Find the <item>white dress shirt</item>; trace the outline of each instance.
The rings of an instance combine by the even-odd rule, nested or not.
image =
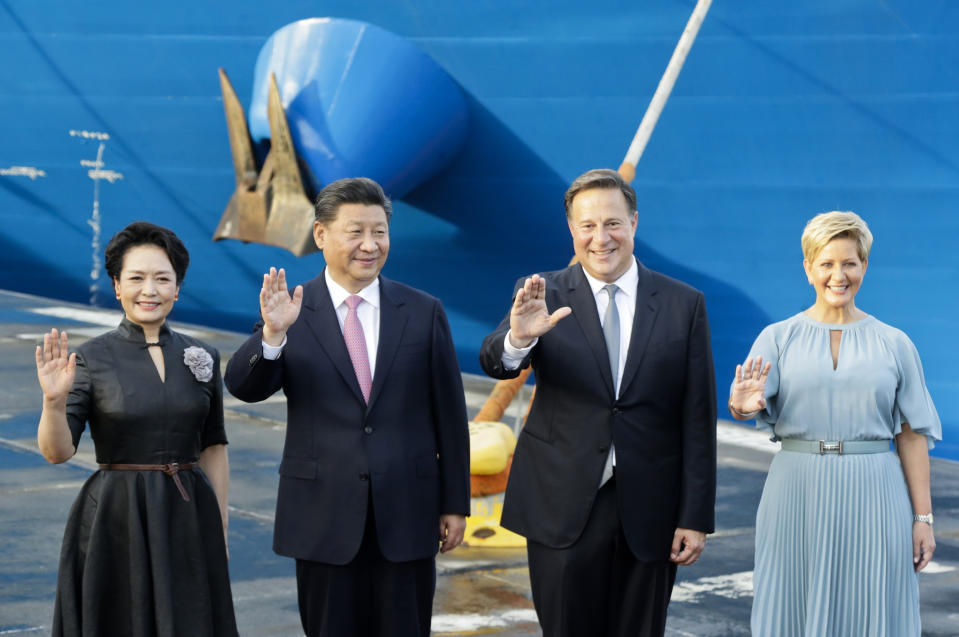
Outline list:
[[[375,378],[375,361],[378,344],[380,317],[380,298],[379,279],[377,278],[369,285],[356,293],[364,301],[357,306],[356,312],[362,327],[370,361],[371,378]],[[331,278],[328,267],[325,271],[325,279],[333,305],[335,309],[340,328],[342,333],[349,308],[344,301],[352,294]],[[285,336],[283,341],[278,347],[262,342],[264,359],[275,360],[279,357],[287,341]]]

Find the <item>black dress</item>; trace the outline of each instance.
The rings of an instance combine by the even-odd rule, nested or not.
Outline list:
[[[83,486],[69,514],[61,552],[53,628],[53,636],[80,637],[130,636],[135,637],[232,636],[237,635],[220,513],[215,493],[201,469],[195,468],[177,474],[190,501],[185,500],[171,476],[159,471],[99,470]],[[77,350],[77,376],[68,400],[67,415],[75,446],[88,420],[99,463],[132,464],[194,463],[207,446],[227,443],[222,414],[222,388],[217,351],[195,339],[162,327],[159,339],[165,366],[165,382],[161,380],[147,348],[142,329],[124,318],[117,329],[84,343]],[[209,379],[200,371],[200,381],[184,360],[184,349],[201,347],[213,362]]]

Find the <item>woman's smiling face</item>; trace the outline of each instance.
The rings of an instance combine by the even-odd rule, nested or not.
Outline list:
[[[857,243],[850,238],[840,237],[829,242],[812,261],[804,260],[803,264],[810,284],[814,287],[817,295],[816,304],[824,309],[840,310],[851,309],[855,307],[853,300],[859,289],[868,265],[860,259],[857,249]]]
[[[143,244],[129,248],[123,258],[123,264],[119,278],[114,280],[116,294],[128,319],[144,328],[159,328],[169,314],[178,295],[179,288],[175,272],[167,254],[161,247],[151,244]]]

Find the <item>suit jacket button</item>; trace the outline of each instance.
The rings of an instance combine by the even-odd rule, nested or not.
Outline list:
[[[370,426],[365,426],[364,428],[364,432],[367,434],[372,434],[373,430],[374,429]]]
[[[359,479],[362,481],[368,481],[370,477],[368,473],[362,473],[360,474],[359,475]]]
[[[600,447],[598,450],[599,453],[603,454],[608,452],[608,449],[605,447]]]
[[[620,408],[616,407],[615,406],[612,410],[612,414],[615,415],[616,415],[620,414],[622,410]]]

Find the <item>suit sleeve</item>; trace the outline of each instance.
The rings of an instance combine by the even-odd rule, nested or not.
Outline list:
[[[224,377],[225,385],[232,395],[246,402],[257,402],[266,399],[282,387],[284,365],[283,356],[275,360],[268,360],[263,356],[262,341],[262,323],[258,323],[252,335],[243,343],[229,360]]]
[[[715,379],[710,334],[703,295],[700,293],[697,297],[690,325],[685,394],[682,408],[683,463],[680,508],[677,526],[709,533],[714,532],[714,517],[716,482],[716,398]]]
[[[535,351],[535,347],[515,369],[507,369],[503,364],[504,341],[510,328],[510,309],[496,329],[484,339],[480,352],[480,364],[485,373],[491,377],[500,380],[515,378],[520,375],[521,371],[530,365]],[[520,288],[525,283],[525,278],[521,278],[514,287],[513,299]]]
[[[431,395],[438,450],[441,482],[440,495],[441,513],[468,515],[470,510],[469,465],[469,436],[464,388],[446,315],[440,303],[436,302],[433,315],[431,354]]]

